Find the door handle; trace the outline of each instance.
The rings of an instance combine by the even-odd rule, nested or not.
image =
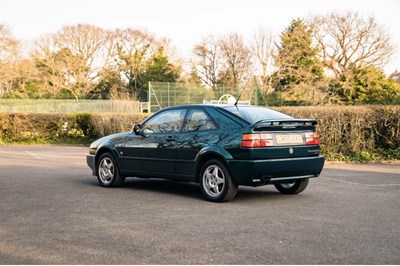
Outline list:
[[[175,139],[175,137],[173,136],[167,136],[166,139],[166,141],[171,142],[169,141],[174,141]]]

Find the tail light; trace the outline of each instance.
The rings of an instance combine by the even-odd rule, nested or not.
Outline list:
[[[241,144],[243,148],[258,148],[262,147],[283,146],[281,145],[277,145],[274,140],[274,134],[268,133],[270,134],[260,133],[256,133],[252,134],[243,134],[242,136],[242,140]],[[304,143],[299,145],[316,145],[320,144],[320,141],[316,132],[306,132],[308,133],[304,133]]]
[[[309,133],[305,133],[304,135],[305,137],[306,145],[316,145],[320,144],[320,139],[319,141],[318,133],[316,132],[311,132]]]
[[[250,148],[265,147],[274,146],[274,142],[272,134],[244,134],[242,137],[242,147],[246,148]]]

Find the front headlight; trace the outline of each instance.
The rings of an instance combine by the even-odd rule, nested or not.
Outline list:
[[[89,148],[89,154],[94,155],[96,154],[98,147],[101,142],[97,141],[96,141],[92,143],[91,144]]]

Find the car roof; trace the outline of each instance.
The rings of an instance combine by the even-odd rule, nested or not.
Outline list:
[[[228,104],[188,104],[186,105],[182,105],[172,106],[161,109],[162,110],[170,109],[185,108],[192,108],[201,107],[199,108],[206,107],[222,108],[229,107],[233,107],[236,105]],[[235,106],[238,107],[258,107],[260,106],[247,105],[239,104]]]

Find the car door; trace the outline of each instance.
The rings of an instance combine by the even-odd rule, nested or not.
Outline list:
[[[134,133],[130,134],[127,138],[124,145],[124,157],[126,170],[131,173],[161,176],[167,176],[175,173],[177,141],[187,110],[183,108],[162,111],[148,120],[142,125],[141,134],[137,135]]]
[[[180,175],[194,178],[195,174],[195,159],[199,152],[203,147],[216,144],[219,140],[219,133],[218,126],[205,110],[202,108],[194,108],[189,111],[186,122],[179,137],[178,142],[176,173]]]

